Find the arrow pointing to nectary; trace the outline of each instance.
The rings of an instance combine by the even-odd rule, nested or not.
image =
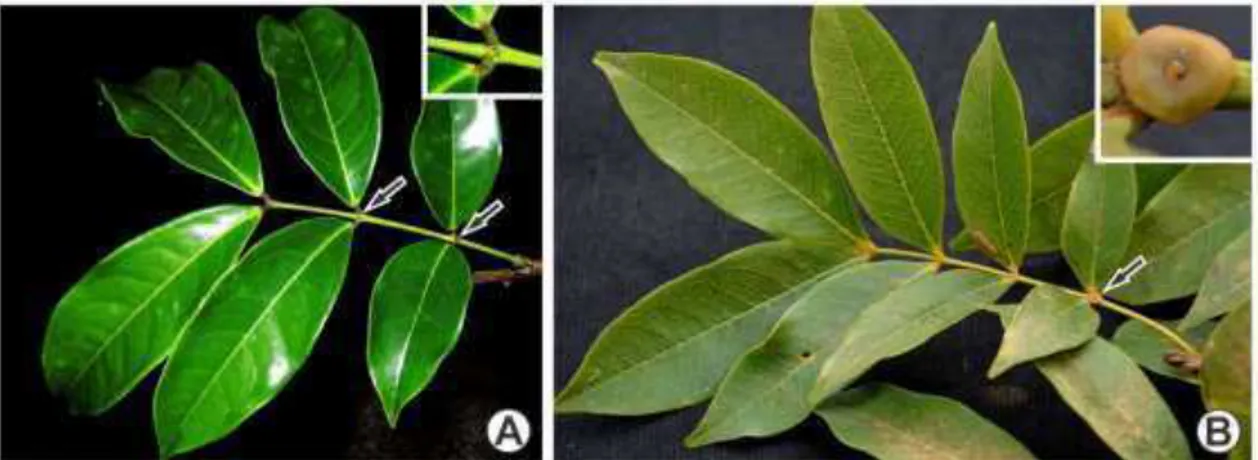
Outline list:
[[[1107,293],[1112,290],[1130,283],[1136,274],[1146,266],[1147,262],[1143,255],[1138,255],[1125,266],[1118,269],[1113,275],[1107,283],[1102,292]]]
[[[468,223],[460,233],[460,237],[466,237],[488,226],[491,220],[498,214],[506,208],[500,199],[496,199],[484,208],[473,215]]]
[[[384,187],[377,190],[367,204],[363,212],[370,212],[386,205],[390,203],[393,196],[406,186],[407,182],[403,176],[397,176],[394,180]]]

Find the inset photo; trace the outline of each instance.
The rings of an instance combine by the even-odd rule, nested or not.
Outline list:
[[[1242,162],[1252,157],[1251,70],[1251,6],[1177,6],[1105,5],[1099,7],[1101,34],[1099,74],[1101,118],[1101,139],[1096,157],[1103,162],[1179,161],[1192,162]]]
[[[436,98],[454,98],[484,94],[541,97],[542,75],[544,61],[541,55],[543,35],[542,28],[542,8],[538,6],[502,6],[486,4],[428,6],[425,39],[425,95]]]

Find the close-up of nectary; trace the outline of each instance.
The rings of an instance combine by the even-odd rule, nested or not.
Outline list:
[[[100,82],[99,89],[122,129],[131,136],[146,139],[180,165],[247,194],[250,203],[217,205],[189,213],[123,243],[84,274],[52,310],[43,343],[42,368],[48,390],[64,398],[73,414],[100,415],[114,407],[158,367],[161,377],[152,396],[152,422],[158,453],[164,457],[195,450],[226,437],[277,396],[310,356],[343,287],[361,226],[386,228],[412,239],[380,268],[370,298],[341,299],[364,307],[367,342],[348,349],[365,354],[366,369],[345,379],[370,379],[378,396],[378,406],[391,428],[431,381],[460,338],[469,301],[477,285],[541,275],[541,261],[477,243],[470,237],[494,185],[503,158],[498,111],[494,101],[425,101],[409,142],[410,175],[400,176],[373,194],[369,192],[382,141],[383,100],[366,37],[352,20],[329,8],[311,8],[289,20],[266,16],[257,22],[257,53],[274,90],[285,134],[307,167],[343,206],[333,208],[277,199],[277,190],[265,187],[259,146],[237,90],[224,74],[206,62],[183,68],[157,68],[136,83]],[[407,195],[406,176],[414,178],[437,229],[372,215],[391,200]],[[275,213],[310,215],[248,244],[262,220]],[[474,272],[464,251],[498,262],[498,266]],[[145,152],[137,141],[132,150]]]
[[[1248,440],[1250,378],[1250,168],[1246,165],[1165,165],[1097,164],[1091,154],[1097,114],[1086,110],[1038,139],[1029,139],[1023,97],[1054,99],[1054,94],[1023,94],[1011,70],[996,22],[989,22],[970,55],[955,91],[949,149],[944,149],[917,72],[891,32],[865,7],[813,8],[808,53],[817,106],[834,155],[796,114],[757,83],[716,63],[678,54],[605,51],[592,56],[642,145],[709,203],[768,238],[691,270],[643,295],[603,328],[554,400],[559,415],[646,416],[706,403],[706,412],[683,442],[688,448],[779,435],[816,416],[838,443],[880,458],[1030,459],[1037,455],[1007,429],[960,400],[914,389],[916,382],[870,376],[875,368],[918,349],[971,316],[986,316],[1003,327],[998,350],[984,358],[985,369],[966,368],[975,381],[1001,381],[1015,374],[1037,378],[1073,415],[1027,407],[1016,416],[1039,425],[1082,424],[1113,454],[1126,459],[1192,459],[1194,426],[1182,426],[1178,411],[1226,410],[1240,420]],[[1032,258],[1061,264],[1061,281],[1030,273]],[[1171,301],[1184,303],[1179,317],[1154,316],[1153,306]],[[960,229],[947,235],[944,218],[956,207]],[[1235,459],[1248,456],[1247,441],[1231,451]],[[1187,63],[1187,78],[1196,78],[1196,61]],[[1190,397],[1172,400],[1166,386]],[[1225,73],[1243,67],[1226,58]],[[1225,101],[1235,85],[1223,85]],[[791,436],[817,436],[816,429]]]
[[[1250,111],[1252,80],[1250,60],[1236,56],[1228,45],[1210,33],[1174,24],[1161,24],[1139,30],[1132,18],[1131,7],[1108,5],[1101,7],[1101,104],[1103,108],[1100,154],[1102,158],[1200,156],[1229,157],[1250,156],[1248,122],[1231,134],[1242,139],[1242,151],[1230,151],[1226,148],[1207,146],[1203,152],[1162,151],[1155,145],[1139,145],[1135,137],[1154,123],[1177,127],[1187,127],[1200,122],[1202,118],[1217,111]],[[1249,8],[1240,6],[1244,21],[1248,23]],[[1215,8],[1221,15],[1229,12]],[[1206,12],[1212,7],[1202,7]]]

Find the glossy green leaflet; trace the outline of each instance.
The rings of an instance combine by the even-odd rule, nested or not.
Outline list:
[[[497,280],[540,275],[540,262],[462,238],[466,225],[489,198],[503,158],[498,113],[493,102],[457,101],[428,102],[413,131],[412,172],[440,229],[429,229],[370,215],[357,209],[366,199],[377,157],[383,105],[368,42],[353,20],[329,8],[311,8],[288,21],[264,16],[258,23],[257,38],[263,67],[274,83],[281,119],[295,150],[327,189],[351,210],[337,210],[271,199],[262,181],[262,163],[238,94],[226,76],[207,62],[183,69],[157,69],[135,84],[105,82],[99,86],[123,129],[132,136],[149,139],[180,165],[262,199],[260,205],[218,205],[178,217],[126,243],[91,268],[54,309],[44,340],[42,363],[48,388],[68,401],[72,412],[98,415],[112,408],[157,367],[164,364],[153,400],[153,421],[159,454],[169,456],[192,451],[228,436],[280,392],[308,358],[335,306],[351,263],[351,249],[359,224],[387,227],[424,237],[394,254],[378,278],[370,303],[367,373],[379,392],[381,409],[391,426],[405,421],[404,409],[418,397],[457,343],[475,279],[463,251],[474,250],[511,264],[509,268],[492,270]],[[263,216],[277,209],[321,215],[298,221],[248,244]]]
[[[1015,368],[1036,369],[1115,453],[1125,458],[1188,458],[1187,436],[1141,368],[1171,352],[1191,363],[1209,349],[1220,384],[1203,383],[1202,392],[1219,407],[1238,407],[1248,393],[1231,374],[1240,354],[1143,315],[1138,305],[1203,292],[1191,323],[1248,312],[1249,289],[1226,289],[1248,271],[1249,173],[1245,166],[1097,165],[1090,160],[1095,116],[1082,113],[1033,143],[1028,138],[1021,94],[994,24],[988,26],[969,61],[953,123],[952,176],[964,231],[943,235],[946,189],[937,134],[913,67],[875,15],[861,7],[817,7],[812,14],[811,59],[820,110],[835,158],[787,107],[749,79],[713,63],[691,57],[647,52],[597,52],[593,57],[645,147],[712,204],[773,239],[737,251],[660,286],[606,326],[556,400],[557,411],[615,415],[655,414],[709,401],[706,413],[684,442],[691,447],[780,433],[817,414],[841,443],[886,458],[1028,458],[1034,455],[1015,438],[958,401],[862,380],[877,363],[911,351],[979,310],[999,311],[1007,329],[988,374],[993,380]],[[810,277],[765,249],[823,242],[855,257]],[[1057,285],[1020,273],[1025,255],[1061,251],[1084,290]],[[1098,334],[1102,311],[1128,317],[1117,346]],[[1150,262],[1132,283],[1114,285],[1114,275],[1139,254]],[[873,243],[861,217],[862,210],[882,232],[909,249]],[[1033,288],[1012,306],[994,305],[1014,283]],[[777,280],[770,293],[748,288],[747,275]],[[966,261],[947,253],[947,249],[980,251],[988,263]],[[1218,334],[1217,344],[1249,340],[1235,330]],[[740,266],[741,277],[719,272]]]

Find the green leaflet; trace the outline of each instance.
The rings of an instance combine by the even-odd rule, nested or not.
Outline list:
[[[445,229],[454,230],[473,216],[480,208],[491,192],[502,159],[501,136],[495,102],[491,99],[449,101],[431,100],[425,102],[421,116],[414,128],[410,148],[412,170],[420,185],[429,207]]]
[[[686,446],[694,447],[744,436],[769,436],[790,428],[806,418],[813,408],[807,396],[818,375],[822,359],[835,350],[847,325],[866,307],[879,301],[911,279],[928,274],[927,264],[889,261],[854,266],[819,282],[788,309],[774,327],[768,338],[742,356],[721,383],[702,421],[686,439]]]
[[[839,239],[850,245],[868,243],[842,178],[820,141],[782,104],[748,79],[708,62],[687,57],[646,53],[599,53],[593,60],[612,84],[621,105],[645,144],[665,163],[687,179],[689,185],[730,214],[774,236],[806,240],[833,241]]]
[[[1208,410],[1224,410],[1235,416],[1242,423],[1241,441],[1230,453],[1229,458],[1249,458],[1249,448],[1251,404],[1250,384],[1251,368],[1251,305],[1246,304],[1224,318],[1212,334],[1204,347],[1202,365],[1200,376],[1202,397]]]
[[[1083,286],[1087,289],[1099,292],[1106,284],[1112,274],[1127,262],[1124,257],[1130,238],[1137,205],[1137,184],[1132,165],[1125,164],[1100,165],[1086,160],[1075,178],[1061,226],[1061,246],[1066,259]]]
[[[1251,298],[1251,273],[1250,248],[1251,232],[1247,229],[1239,235],[1218,253],[1207,272],[1191,308],[1179,324],[1180,330],[1190,329],[1220,315],[1230,312],[1243,305],[1249,305]]]
[[[866,9],[859,7],[817,7],[812,15],[811,63],[821,114],[853,191],[871,217],[887,233],[918,248],[931,251],[941,248],[944,207],[944,181],[936,132],[923,94],[912,68],[893,38]]]
[[[154,397],[154,425],[160,451],[164,457],[186,452],[224,437],[274,397],[307,358],[340,290],[349,259],[352,223],[327,218],[305,219],[275,232],[258,242],[206,297],[200,313],[181,338],[165,368]]]
[[[1061,353],[1036,361],[1036,365],[1065,401],[1116,454],[1125,459],[1191,459],[1187,441],[1169,407],[1136,364],[1117,348],[1101,338],[1095,338],[1082,347]]]
[[[889,384],[875,383],[843,392],[819,407],[816,412],[825,422],[834,436],[846,444],[882,459],[952,459],[993,460],[1034,459],[1033,455],[1014,438],[997,426],[961,403],[944,397],[917,393]]]
[[[221,181],[254,196],[262,195],[264,187],[258,152],[249,123],[235,89],[229,80],[209,64],[199,63],[193,67],[182,69],[157,68],[133,86],[100,82],[102,93],[113,109],[121,126],[131,136],[150,139],[172,158],[189,169]]]
[[[1195,375],[1167,364],[1166,354],[1180,350],[1175,344],[1152,328],[1139,321],[1128,320],[1117,329],[1112,338],[1112,343],[1123,351],[1140,366],[1152,372],[1195,385],[1199,383]],[[1180,330],[1181,335],[1196,347],[1200,347],[1206,340],[1209,334],[1215,327],[1215,322],[1208,322],[1186,330]],[[1161,324],[1174,328],[1174,323],[1165,321]]]
[[[460,334],[472,288],[471,274],[467,261],[457,248],[437,240],[429,240],[405,247],[393,256],[381,271],[372,295],[367,348],[367,360],[370,374],[391,427],[396,427],[400,410],[427,385],[446,356],[453,348]]]
[[[1027,253],[1042,253],[1055,251],[1059,248],[1062,218],[1074,178],[1080,166],[1089,155],[1094,135],[1095,112],[1086,112],[1055,129],[1035,142],[1030,150],[1031,166],[1031,206],[1027,247]],[[974,249],[974,244],[968,231],[963,231],[955,236],[948,246],[958,252]]]
[[[865,308],[846,330],[840,345],[826,360],[809,395],[809,401],[816,403],[844,388],[881,360],[902,354],[920,345],[935,335],[996,300],[1009,286],[1008,282],[988,273],[965,270],[954,270],[914,280],[882,300]]]
[[[497,5],[482,5],[446,5],[447,10],[462,23],[467,26],[474,29],[481,29],[490,26],[498,7]]]
[[[1049,253],[1058,249],[1062,240],[1062,215],[1066,213],[1066,200],[1070,193],[1075,174],[1091,152],[1096,112],[1087,112],[1054,129],[1030,147],[1030,170],[1035,171],[1030,178],[1030,224],[1027,237],[1027,251],[1032,254]],[[956,235],[948,244],[953,251],[966,251],[976,248],[967,229]]]
[[[1067,201],[1073,181],[1080,166],[1088,161],[1094,137],[1095,112],[1087,112],[1062,125],[1040,139],[1031,148],[1031,204],[1027,251],[1031,253],[1042,253],[1055,251],[1059,248],[1062,220],[1066,211]]]
[[[55,309],[45,335],[42,358],[45,380],[52,393],[66,395],[72,412],[96,415],[106,411],[121,399],[165,358],[188,321],[193,317],[202,298],[235,261],[261,217],[261,211],[256,207],[218,206],[184,215],[129,241],[96,264],[81,280],[68,290]]]
[[[435,52],[425,54],[428,61],[428,92],[436,94],[463,93],[476,93],[479,87],[480,77],[477,65]]]
[[[562,413],[576,412],[621,415],[651,414],[687,406],[709,398],[730,366],[750,347],[761,341],[779,316],[814,283],[842,269],[857,256],[850,248],[776,241],[743,248],[674,279],[642,297],[603,330],[564,389],[555,399],[555,411]]]
[[[998,253],[993,256],[1007,267],[1018,267],[1026,250],[1030,210],[1030,166],[1021,96],[1001,50],[995,23],[990,23],[970,62],[963,84],[953,132],[953,165],[956,200],[966,227],[973,232],[981,232]]]
[[[286,131],[302,157],[325,185],[350,207],[357,207],[370,181],[378,151],[382,114],[381,101],[371,55],[365,37],[353,22],[329,8],[312,8],[304,11],[291,23],[284,23],[271,17],[264,17],[257,25],[258,43],[264,69],[274,80],[280,110]]]
[[[1142,254],[1147,260],[1147,266],[1127,285],[1110,292],[1113,297],[1131,304],[1145,304],[1187,296],[1197,291],[1215,255],[1238,235],[1250,228],[1250,169],[1244,165],[1191,165],[1175,177],[1149,202],[1136,220],[1126,260]]]
[[[1014,366],[1082,345],[1095,336],[1100,324],[1100,317],[1084,299],[1070,294],[1054,286],[1040,286],[1034,288],[1018,306],[1007,325],[1000,348],[987,374],[989,379],[994,379]]]
[[[1182,164],[1136,164],[1135,167],[1139,191],[1138,210],[1143,210],[1146,204],[1186,167]]]

